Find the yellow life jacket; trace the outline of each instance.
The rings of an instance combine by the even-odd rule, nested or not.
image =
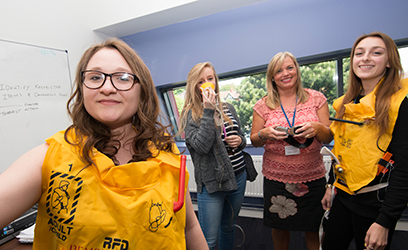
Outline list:
[[[364,125],[359,125],[342,122],[333,123],[330,127],[334,138],[334,146],[332,152],[340,160],[340,166],[335,165],[334,171],[336,175],[336,179],[334,186],[350,194],[353,194],[371,182],[376,177],[378,170],[378,163],[384,154],[379,148],[386,151],[391,140],[394,127],[398,114],[399,108],[401,103],[408,93],[408,79],[403,79],[402,84],[403,88],[392,96],[390,104],[389,115],[389,123],[388,130],[379,138],[377,146],[378,132],[377,127],[372,125],[372,122],[375,117],[375,103],[376,97],[375,95],[377,88],[381,83],[377,84],[376,88],[369,94],[360,99],[360,103],[351,103],[345,104],[345,111],[343,119],[350,121],[362,123]],[[344,95],[336,100],[333,104],[334,109],[338,111],[342,104]],[[338,171],[340,167],[342,171]]]
[[[94,148],[91,156],[97,166],[89,166],[84,169],[85,165],[77,156],[78,148],[67,143],[64,139],[64,130],[46,140],[49,146],[42,169],[42,195],[38,204],[38,210],[33,249],[38,250],[50,249],[65,250],[107,250],[154,249],[186,249],[185,240],[186,206],[177,212],[173,212],[173,204],[178,198],[179,173],[180,169],[180,156],[162,151],[158,157],[144,161],[115,166],[111,159]],[[185,194],[188,182],[188,173],[186,173],[185,184]],[[76,141],[71,133],[71,141]]]

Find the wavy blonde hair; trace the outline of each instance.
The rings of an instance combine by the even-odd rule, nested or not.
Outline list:
[[[298,98],[298,103],[304,103],[308,100],[309,96],[308,91],[304,90],[302,86],[300,68],[298,63],[294,55],[289,52],[279,52],[271,59],[268,65],[266,78],[267,92],[268,93],[266,102],[267,106],[273,109],[280,105],[280,96],[276,85],[273,78],[278,71],[281,67],[286,57],[290,57],[293,61],[295,65],[297,72],[296,90]]]
[[[374,37],[381,38],[384,42],[387,50],[389,62],[389,66],[386,70],[383,81],[376,91],[376,99],[375,108],[376,118],[373,123],[373,125],[378,126],[378,136],[381,136],[388,128],[389,115],[388,113],[390,106],[391,96],[402,88],[401,82],[403,69],[401,63],[398,49],[394,41],[387,35],[381,32],[373,32],[371,33],[362,35],[354,42],[350,57],[350,72],[348,82],[348,89],[344,97],[343,102],[336,115],[337,118],[342,118],[345,111],[344,104],[347,104],[353,101],[360,93],[362,86],[361,80],[355,73],[352,66],[353,64],[355,51],[358,44],[367,37]]]
[[[180,126],[178,134],[181,134],[184,130],[186,126],[187,120],[187,115],[191,109],[192,114],[193,122],[199,123],[201,118],[203,114],[202,97],[201,92],[197,86],[200,81],[200,76],[204,69],[207,67],[213,70],[215,79],[215,93],[217,93],[216,99],[218,104],[217,108],[222,112],[223,120],[232,123],[231,119],[223,112],[223,103],[221,103],[219,92],[219,80],[217,75],[213,66],[210,62],[203,62],[195,65],[189,72],[187,78],[186,90],[185,101],[180,117]]]

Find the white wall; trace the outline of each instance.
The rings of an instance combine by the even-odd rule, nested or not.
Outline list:
[[[89,1],[73,0],[65,0],[61,1],[45,0],[34,1],[22,0],[15,0],[2,4],[0,11],[0,39],[63,50],[68,50],[70,65],[71,75],[74,76],[77,64],[84,51],[91,45],[104,39],[103,36],[92,31],[92,23],[87,6],[83,5]]]

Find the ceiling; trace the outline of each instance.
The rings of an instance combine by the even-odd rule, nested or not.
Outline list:
[[[94,31],[110,36],[121,37],[161,27],[168,25],[185,21],[213,14],[241,7],[261,2],[264,2],[268,0],[184,0],[181,4],[175,5],[168,5],[169,2],[167,2],[168,9],[163,9],[163,5],[155,5],[154,1],[150,0],[144,10],[140,8],[140,1],[137,7],[138,12],[125,12],[128,13],[135,13],[135,17],[131,17],[126,20],[111,20],[101,19],[100,22],[99,27],[95,28]],[[112,5],[108,6],[105,8],[112,8]],[[143,1],[145,6],[147,1]],[[110,9],[110,13],[113,13],[112,9]],[[123,9],[119,10],[123,12]]]

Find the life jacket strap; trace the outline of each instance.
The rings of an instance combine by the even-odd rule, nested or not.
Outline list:
[[[386,187],[390,184],[388,182],[384,182],[384,183],[377,184],[372,186],[365,187],[357,191],[355,194],[361,194],[370,192],[375,191]]]
[[[305,148],[309,146],[313,143],[314,137],[310,138],[307,138],[305,142],[306,143],[300,143],[290,135],[287,135],[289,136],[285,139],[284,140],[288,143],[295,147],[300,148]]]

